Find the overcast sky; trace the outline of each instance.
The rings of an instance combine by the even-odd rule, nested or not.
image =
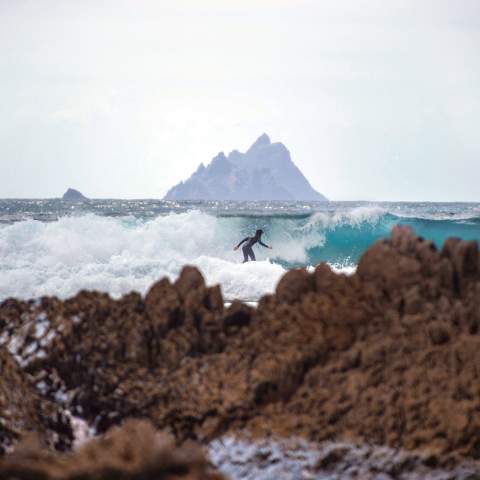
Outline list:
[[[245,150],[263,131],[287,146],[297,164],[315,188],[333,200],[385,200],[480,201],[480,0],[314,0],[129,0],[0,0],[0,197],[58,197],[70,186],[91,197],[161,198],[172,185],[192,174],[200,162],[208,163],[218,151]]]

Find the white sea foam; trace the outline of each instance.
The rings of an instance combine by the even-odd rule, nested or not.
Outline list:
[[[343,274],[348,276],[352,275],[356,272],[357,266],[355,265],[348,265],[330,264],[330,266],[335,273],[339,274]]]
[[[0,231],[0,299],[11,296],[29,298],[47,295],[70,296],[82,289],[97,289],[110,292],[115,297],[132,290],[144,293],[152,283],[165,275],[174,280],[184,264],[197,265],[203,272],[209,284],[221,283],[225,298],[258,299],[262,294],[272,291],[279,278],[285,271],[282,267],[266,260],[266,254],[270,250],[256,249],[259,262],[243,265],[239,263],[242,259],[241,252],[233,252],[233,246],[238,240],[238,232],[232,224],[198,211],[164,216],[145,222],[130,218],[119,219],[88,215],[80,217],[61,218],[58,222],[45,223],[29,220],[2,227]]]
[[[268,260],[253,262],[249,262],[245,264],[234,263],[223,259],[202,256],[192,263],[200,268],[210,284],[220,284],[226,301],[230,301],[236,298],[239,298],[247,302],[255,302],[262,294],[273,292],[276,284],[285,271],[280,265],[272,263]]]
[[[303,228],[303,230],[315,230],[319,228],[324,230],[329,229],[333,229],[341,225],[349,225],[353,227],[360,227],[366,223],[372,225],[378,222],[386,212],[384,208],[374,205],[370,206],[360,206],[347,210],[339,211],[329,214],[326,212],[315,212]]]

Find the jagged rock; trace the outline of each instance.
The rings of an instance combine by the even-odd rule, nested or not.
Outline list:
[[[313,289],[314,280],[307,272],[305,269],[292,269],[285,274],[280,280],[276,288],[276,297],[278,301],[292,304],[299,300],[304,294]]]
[[[234,329],[243,327],[249,325],[252,319],[252,316],[254,309],[244,304],[238,300],[234,300],[229,308],[226,312],[223,320],[225,329],[230,332],[234,331]]]
[[[205,282],[202,275],[195,267],[188,266],[183,268],[181,272],[179,277],[175,283],[175,287],[181,298],[185,299],[191,291],[201,287],[205,287]]]
[[[314,279],[315,287],[316,291],[320,293],[328,291],[337,280],[337,275],[331,270],[330,266],[326,263],[320,263],[316,268],[314,274]]]

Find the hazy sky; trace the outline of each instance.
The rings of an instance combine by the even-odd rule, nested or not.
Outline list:
[[[57,197],[71,186],[92,197],[160,198],[169,187],[192,174],[200,162],[208,163],[218,151],[244,150],[264,131],[288,147],[294,160],[315,188],[333,200],[480,200],[480,0],[451,0],[314,0],[129,0],[0,0],[0,197]]]

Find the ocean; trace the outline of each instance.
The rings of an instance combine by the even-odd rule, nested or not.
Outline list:
[[[296,202],[171,202],[156,200],[94,200],[83,203],[71,203],[60,200],[9,200],[0,200],[0,301],[10,297],[26,299],[48,295],[66,298],[83,289],[107,291],[115,298],[133,290],[145,293],[154,282],[165,276],[175,280],[184,264],[196,265],[203,273],[208,284],[220,283],[226,302],[238,298],[247,302],[255,302],[263,295],[273,291],[278,280],[288,269],[301,266],[311,268],[324,260],[338,272],[353,273],[362,254],[372,243],[388,235],[395,224],[411,225],[418,235],[433,240],[440,248],[446,238],[453,236],[480,241],[480,203],[428,203],[340,202],[318,203]],[[262,241],[273,246],[273,251],[254,246],[258,262],[242,264],[242,251],[232,251],[235,244],[259,228],[266,231]]]

